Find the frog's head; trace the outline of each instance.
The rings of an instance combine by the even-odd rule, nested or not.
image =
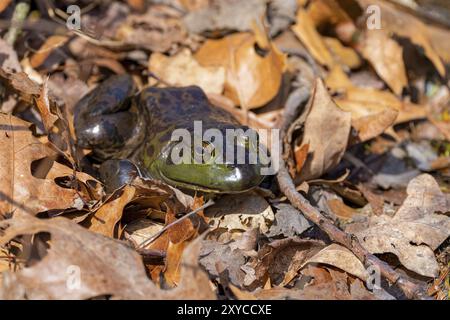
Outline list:
[[[268,159],[264,148],[258,145],[259,138],[256,132],[244,127],[239,127],[234,136],[225,136],[225,129],[215,131],[223,136],[216,135],[214,138],[205,140],[201,138],[195,139],[195,135],[189,132],[189,136],[183,136],[184,139],[174,139],[165,147],[152,164],[152,171],[157,173],[160,178],[169,184],[183,188],[212,193],[232,193],[245,191],[259,185],[265,177],[260,170],[267,165]],[[242,134],[246,128],[246,134]]]

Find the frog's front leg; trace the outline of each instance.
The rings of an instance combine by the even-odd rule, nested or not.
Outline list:
[[[127,152],[131,152],[131,142],[135,141],[142,126],[142,120],[138,108],[133,102],[132,97],[136,90],[133,80],[129,75],[121,75],[112,77],[100,84],[77,103],[74,114],[74,125],[77,138],[77,144],[84,148],[92,149],[94,157],[100,160],[104,160],[112,158],[125,158]]]
[[[128,160],[107,160],[101,164],[99,170],[100,176],[100,180],[104,183],[106,191],[109,193],[116,190],[124,185],[129,184],[137,177],[141,176],[141,172],[139,168],[132,162]]]

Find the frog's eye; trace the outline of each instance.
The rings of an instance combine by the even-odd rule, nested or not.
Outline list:
[[[192,157],[195,163],[207,164],[214,160],[216,156],[215,148],[213,144],[211,142],[207,141],[202,141],[202,146],[196,146],[194,145],[192,149]]]
[[[211,155],[212,158],[215,158],[215,147],[211,142],[207,141],[202,141],[203,152],[205,152],[202,154],[207,154]]]

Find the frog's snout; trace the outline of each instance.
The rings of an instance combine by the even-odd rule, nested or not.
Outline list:
[[[158,167],[159,174],[163,180],[170,184],[196,190],[223,193],[228,193],[241,192],[257,186],[264,180],[265,176],[261,171],[265,166],[261,161],[261,157],[254,157],[249,149],[243,146],[237,146],[237,151],[232,159],[226,158],[226,152],[224,152],[223,157],[220,161],[214,161],[198,162],[191,158],[190,161],[174,163],[169,155],[171,152],[164,153],[156,162]],[[242,157],[235,156],[240,153],[239,150]]]

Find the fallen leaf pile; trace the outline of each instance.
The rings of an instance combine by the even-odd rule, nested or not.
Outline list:
[[[314,224],[281,192],[274,177],[267,178],[260,187],[244,193],[215,196],[188,193],[152,179],[138,178],[113,192],[107,192],[98,175],[98,162],[88,151],[78,147],[74,130],[74,106],[86,93],[113,74],[131,74],[137,88],[200,86],[213,104],[233,114],[244,126],[271,129],[283,126],[282,115],[293,118],[282,141],[282,156],[297,191],[328,221],[402,277],[427,289],[427,298],[442,300],[449,298],[450,234],[450,69],[449,24],[443,16],[450,16],[445,0],[432,1],[440,11],[432,15],[421,1],[351,0],[264,0],[76,1],[83,13],[78,30],[67,29],[65,11],[74,1],[29,1],[25,8],[21,1],[0,1],[0,299],[338,299],[405,299],[405,293],[398,283],[393,284],[349,246],[334,242],[321,223]]]

